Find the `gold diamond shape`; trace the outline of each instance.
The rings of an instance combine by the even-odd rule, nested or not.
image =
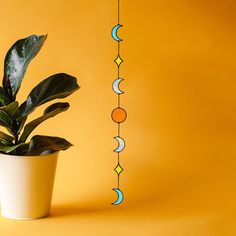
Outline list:
[[[114,170],[115,170],[118,175],[123,171],[122,167],[118,164]]]
[[[114,60],[118,67],[119,67],[122,62],[123,62],[122,58],[118,55],[116,59]]]

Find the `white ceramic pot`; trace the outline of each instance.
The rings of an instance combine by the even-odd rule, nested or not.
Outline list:
[[[17,156],[0,154],[0,195],[1,213],[4,217],[22,220],[27,220],[40,218],[48,216],[50,213],[52,195],[57,162],[59,152],[54,152],[54,153],[38,156]]]

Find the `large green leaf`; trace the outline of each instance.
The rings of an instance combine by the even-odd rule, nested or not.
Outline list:
[[[45,103],[54,99],[60,98],[64,98],[68,96],[74,92],[78,89],[79,89],[76,78],[64,73],[60,73],[51,76],[44,80],[40,83],[32,90],[27,98],[27,99],[20,107],[20,112],[21,116],[25,116],[31,113],[37,107]]]
[[[21,136],[19,141],[20,143],[25,142],[28,137],[33,130],[40,124],[44,121],[50,118],[55,116],[60,113],[66,111],[69,107],[69,103],[56,103],[49,106],[49,107],[45,109],[44,114],[40,117],[28,123],[24,128],[24,130]]]
[[[50,150],[52,151],[65,150],[72,146],[72,144],[66,140],[62,138],[57,137],[45,136],[37,135],[33,137],[32,138],[29,145],[29,154],[32,155],[40,155],[43,151]]]
[[[15,97],[20,87],[25,73],[29,63],[38,53],[43,45],[47,37],[46,35],[36,36],[38,35],[32,35],[28,37],[23,39],[18,40],[9,50],[5,58],[4,66],[4,70],[3,87],[11,101],[15,100]]]
[[[11,118],[5,111],[1,110],[0,111],[0,125],[6,127],[6,128],[10,128],[10,130],[13,126],[13,122]]]

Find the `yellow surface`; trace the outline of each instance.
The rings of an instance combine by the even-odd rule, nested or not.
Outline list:
[[[229,0],[220,1],[216,0],[142,1],[121,1],[121,22],[124,26],[117,32],[123,40],[121,51],[122,60],[121,73],[125,80],[121,84],[121,89],[125,91],[121,101],[128,114],[128,118],[122,126],[122,134],[128,144],[122,155],[121,188],[125,194],[125,202],[117,208],[109,204],[116,199],[116,195],[111,189],[116,186],[116,174],[113,169],[117,164],[116,156],[112,151],[118,144],[112,137],[116,135],[116,125],[111,119],[110,115],[117,102],[116,97],[110,87],[116,76],[116,43],[111,39],[110,30],[116,23],[116,1],[60,0],[16,0],[8,1],[2,0],[0,10],[0,60],[3,64],[5,53],[15,40],[35,33],[40,34],[48,33],[48,38],[41,52],[30,65],[18,97],[22,102],[34,85],[53,73],[66,72],[78,77],[82,89],[67,99],[72,106],[69,111],[45,122],[33,133],[63,136],[76,145],[68,151],[60,153],[52,209],[52,217],[36,221],[20,222],[0,218],[0,234],[6,236],[31,235],[65,235],[72,236],[83,235],[186,236],[236,236],[236,136],[236,69],[235,1]],[[31,118],[37,117],[44,110],[42,106]]]

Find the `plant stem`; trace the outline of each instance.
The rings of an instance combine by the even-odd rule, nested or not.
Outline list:
[[[19,139],[18,130],[18,126],[17,122],[15,118],[13,118],[13,123],[12,132],[14,137],[14,141],[15,145],[18,144],[18,137]]]
[[[14,142],[15,140],[15,145],[18,144],[18,134],[14,134],[14,140],[15,138]]]

